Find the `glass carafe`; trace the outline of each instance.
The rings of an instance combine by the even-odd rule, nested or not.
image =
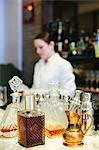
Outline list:
[[[67,98],[64,98],[60,99],[59,97],[59,93],[58,89],[56,85],[50,84],[49,93],[48,95],[45,95],[45,97],[40,99],[40,104],[39,102],[40,108],[43,112],[44,110],[45,116],[45,135],[51,138],[53,137],[60,136],[64,133],[65,129],[67,126],[67,121],[65,113],[65,111],[68,107],[68,103]]]
[[[13,137],[17,136],[17,113],[18,111],[23,109],[23,107],[20,102],[20,98],[21,94],[19,93],[13,93],[11,94],[12,98],[12,103],[8,105],[5,111],[4,115],[0,124],[1,135],[5,137]]]

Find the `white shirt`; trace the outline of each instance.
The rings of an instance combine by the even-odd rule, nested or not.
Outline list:
[[[69,62],[61,57],[60,56],[58,53],[53,54],[50,58],[49,58],[47,63],[43,62],[45,61],[41,59],[36,63],[34,70],[34,74],[33,79],[34,79],[33,86],[34,89],[41,89],[48,90],[49,86],[49,83],[54,82],[52,81],[57,82],[58,82],[60,87],[61,94],[67,95],[69,96],[73,96],[76,88],[75,81],[75,77],[73,73],[73,69],[70,63],[71,62]]]

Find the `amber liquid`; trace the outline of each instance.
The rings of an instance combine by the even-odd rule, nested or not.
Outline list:
[[[79,117],[78,113],[70,111],[65,111],[66,114],[68,118],[69,124],[77,124],[79,120],[80,115]]]
[[[46,128],[45,129],[45,135],[51,138],[61,136],[64,132],[65,130],[63,126],[59,125],[50,125]]]
[[[19,113],[18,116],[18,140],[19,144],[20,144],[26,147],[32,147],[38,145],[45,144],[45,118],[44,114],[40,113],[42,114],[38,114],[33,112],[22,112],[24,113]]]
[[[5,132],[3,133],[7,132],[16,131],[17,129],[18,128],[9,129],[11,128],[7,129],[9,128],[3,128],[2,127],[1,132]]]

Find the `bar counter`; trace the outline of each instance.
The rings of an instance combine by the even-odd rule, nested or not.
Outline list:
[[[0,150],[27,150],[25,149],[30,150],[99,150],[99,130],[96,134],[89,136],[88,135],[84,137],[83,142],[85,144],[74,147],[72,147],[64,146],[63,143],[64,139],[62,137],[54,138],[47,138],[46,136],[45,141],[45,145],[36,146],[34,147],[26,148],[18,144],[17,138],[0,138]]]

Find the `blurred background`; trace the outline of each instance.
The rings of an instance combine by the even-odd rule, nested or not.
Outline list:
[[[38,57],[35,52],[33,45],[33,39],[41,30],[47,31],[54,36],[56,40],[57,50],[63,58],[68,59],[72,64],[74,68],[74,72],[76,77],[77,88],[89,88],[90,90],[95,89],[95,92],[99,87],[99,73],[98,69],[99,61],[98,57],[96,44],[98,40],[99,30],[99,1],[91,0],[87,1],[83,0],[75,0],[71,1],[67,0],[12,0],[0,0],[0,86],[7,86],[8,90],[8,97],[10,92],[8,82],[14,75],[18,75],[24,82],[26,84],[31,88],[32,82],[32,78],[34,66],[38,59]],[[62,47],[61,49],[57,49],[61,42]],[[61,35],[59,34],[59,30],[61,30]]]

